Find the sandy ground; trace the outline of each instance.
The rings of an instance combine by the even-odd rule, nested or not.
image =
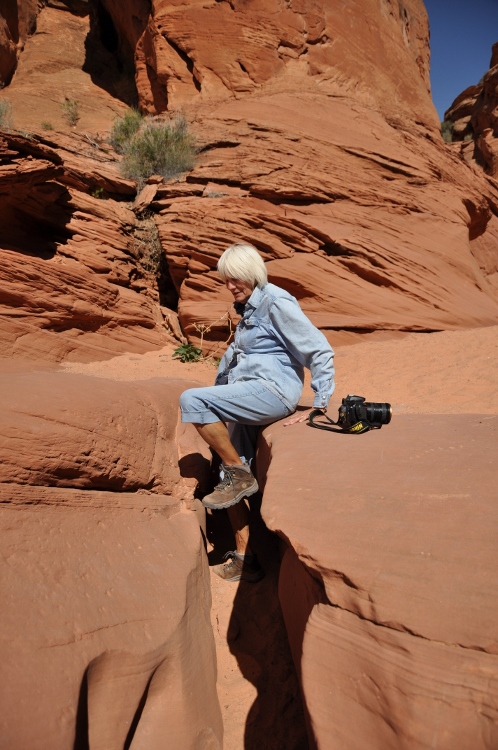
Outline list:
[[[219,675],[218,688],[225,723],[225,750],[306,750],[307,745],[296,677],[289,654],[277,596],[278,566],[278,541],[264,528],[259,528],[256,535],[261,541],[257,552],[267,572],[266,579],[256,586],[226,584],[212,574],[212,618],[217,650]],[[498,326],[466,331],[408,335],[402,339],[380,342],[370,341],[336,348],[336,390],[328,412],[334,417],[341,398],[349,393],[366,396],[369,401],[386,401],[392,404],[394,417],[399,413],[498,413]],[[216,368],[209,362],[186,364],[172,358],[173,345],[162,350],[141,355],[124,355],[107,361],[88,364],[71,363],[63,366],[65,370],[120,380],[146,379],[151,377],[182,378],[212,385]],[[209,557],[212,564],[219,562],[223,551],[233,548],[226,515],[218,512],[208,520]],[[312,394],[308,377],[301,404],[311,406]]]
[[[379,342],[368,342],[336,348],[336,389],[328,411],[332,414],[342,398],[349,393],[365,396],[370,401],[390,402],[395,413],[498,413],[498,326],[470,330],[427,334],[408,334],[404,339]],[[216,369],[210,362],[184,363],[172,358],[173,344],[161,350],[140,355],[123,355],[107,361],[87,364],[72,363],[64,365],[64,370],[120,380],[134,380],[155,377],[182,378],[208,385],[213,384]],[[310,388],[308,376],[301,403],[311,405],[313,394]]]

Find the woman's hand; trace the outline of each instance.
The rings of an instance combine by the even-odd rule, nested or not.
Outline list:
[[[283,426],[288,426],[296,423],[308,421],[309,416],[311,412],[316,410],[313,408],[309,409],[302,411],[298,411],[293,414],[287,421],[283,423]],[[326,412],[325,408],[318,411]]]

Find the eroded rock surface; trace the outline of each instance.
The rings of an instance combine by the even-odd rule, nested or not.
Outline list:
[[[498,561],[496,549],[495,456],[498,439],[498,418],[494,415],[418,415],[396,416],[391,425],[362,436],[327,433],[299,425],[300,439],[279,424],[265,429],[259,457],[259,469],[266,480],[262,513],[267,524],[289,544],[280,574],[280,595],[295,661],[301,671],[304,696],[310,719],[310,733],[317,748],[429,748],[490,749],[498,742],[498,642],[495,634],[497,587],[492,573]]]
[[[463,140],[468,142],[462,144],[462,153],[468,162],[478,164],[488,174],[496,178],[498,173],[498,42],[493,45],[489,69],[478,84],[468,88],[457,97],[445,114],[445,119],[453,124],[453,141],[459,141]]]
[[[209,614],[211,602],[207,561],[197,515],[193,510],[192,460],[197,456],[197,477],[206,461],[194,440],[183,446],[191,461],[183,468],[176,446],[179,394],[187,384],[163,379],[144,383],[111,383],[101,379],[58,372],[13,372],[2,374],[0,513],[2,540],[2,628],[0,646],[3,667],[1,735],[6,748],[71,749],[75,747],[160,749],[165,746],[221,750],[223,729],[216,691],[216,660]]]
[[[498,314],[494,268],[496,256],[493,225],[498,213],[497,186],[472,170],[443,144],[428,87],[429,57],[427,17],[422,2],[353,2],[346,9],[332,2],[293,3],[291,8],[277,1],[269,3],[222,2],[206,5],[158,2],[149,17],[140,3],[132,4],[135,22],[115,2],[104,3],[121,38],[134,50],[140,106],[150,113],[185,109],[202,151],[184,184],[159,186],[151,206],[157,212],[160,237],[179,296],[179,320],[191,341],[224,341],[230,333],[227,321],[228,295],[223,299],[214,269],[221,251],[234,240],[250,240],[263,252],[272,282],[280,283],[297,296],[307,314],[322,330],[355,332],[451,329],[495,324]]]
[[[0,326],[0,352],[5,356],[21,356],[35,360],[100,359],[125,351],[143,352],[161,346],[168,338],[159,305],[158,294],[139,267],[136,234],[139,223],[131,210],[115,199],[135,195],[134,184],[120,177],[113,159],[81,137],[58,135],[56,142],[51,136],[25,137],[15,133],[4,133],[0,139],[2,162],[0,169],[0,245],[2,285],[0,300],[2,319]]]

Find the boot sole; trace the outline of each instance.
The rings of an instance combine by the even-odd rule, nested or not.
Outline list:
[[[246,497],[249,497],[259,491],[259,486],[256,480],[255,481],[254,485],[250,488],[241,492],[232,499],[225,501],[221,503],[212,503],[206,498],[201,500],[202,504],[207,508],[214,510],[219,509],[225,509],[237,504]]]

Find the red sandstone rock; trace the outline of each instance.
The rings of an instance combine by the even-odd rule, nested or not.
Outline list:
[[[134,27],[113,1],[105,3],[119,31],[134,46],[141,108],[152,113],[184,107],[203,151],[185,184],[160,187],[151,206],[160,213],[158,229],[179,298],[179,319],[189,339],[199,345],[201,328],[211,351],[230,334],[225,320],[229,297],[222,296],[214,268],[221,251],[235,239],[253,241],[268,262],[270,279],[294,292],[313,321],[325,331],[440,330],[494,324],[498,316],[498,300],[485,272],[475,264],[470,242],[480,237],[488,247],[487,226],[498,207],[498,190],[456,159],[441,142],[436,114],[428,90],[427,18],[422,4],[414,0],[399,7],[371,2],[351,5],[346,11],[333,3],[317,1],[284,9],[278,4],[215,3],[202,8],[186,3],[157,3],[148,21],[136,6],[140,23]],[[214,42],[222,34],[223,44]]]
[[[30,132],[39,132],[42,127],[50,127],[58,131],[79,131],[92,138],[96,132],[108,128],[114,118],[126,111],[126,105],[102,87],[94,84],[90,73],[83,70],[87,61],[92,62],[96,52],[85,47],[90,27],[87,3],[82,3],[71,12],[64,9],[64,4],[59,2],[59,7],[42,7],[36,20],[36,27],[28,40],[24,36],[22,53],[18,57],[17,68],[14,77],[2,94],[12,103],[14,126]],[[64,115],[63,105],[66,99],[77,102],[78,119],[76,125],[70,123]],[[32,4],[38,12],[38,5],[31,0],[17,0],[23,14]],[[67,4],[77,6],[77,0],[68,0]]]
[[[352,120],[349,102],[321,101],[319,109],[314,97],[299,94],[261,97],[256,101],[222,104],[209,121],[214,143],[229,131],[234,148],[212,148],[188,177],[188,186],[216,180],[220,194],[216,197],[174,196],[157,201],[159,233],[180,298],[178,316],[190,340],[200,343],[194,324],[208,325],[222,316],[231,304],[214,271],[218,256],[231,241],[245,239],[255,244],[268,262],[269,279],[295,293],[310,318],[323,330],[437,330],[493,324],[498,317],[498,301],[485,273],[475,265],[470,241],[491,237],[491,219],[498,206],[498,192],[436,142],[396,132],[370,110]],[[225,181],[241,185],[247,195],[223,195]],[[214,339],[226,338],[227,329],[214,328]],[[441,172],[436,180],[434,170],[437,163]]]
[[[317,560],[303,557],[304,565],[291,549],[284,557],[280,582],[281,599],[285,603],[291,643],[301,643],[305,628],[314,636],[306,641],[306,663],[302,662],[300,646],[296,660],[297,669],[307,674],[307,706],[313,708],[314,722],[320,726],[321,745],[328,749],[332,740],[326,734],[333,720],[335,733],[343,740],[341,750],[359,739],[363,747],[371,747],[370,737],[363,734],[361,727],[369,727],[372,737],[384,736],[384,730],[393,715],[400,730],[391,744],[411,748],[419,745],[413,737],[413,726],[420,716],[419,708],[425,695],[433,696],[444,669],[453,681],[447,691],[458,700],[461,674],[456,674],[455,669],[462,670],[462,652],[466,652],[470,660],[464,663],[482,676],[482,666],[472,661],[474,652],[456,647],[438,648],[438,644],[392,630],[366,621],[360,621],[361,638],[357,631],[357,617],[353,614],[346,634],[342,622],[330,623],[330,609],[319,581],[324,571],[312,568],[313,576],[306,573]],[[332,399],[329,412],[334,417],[341,397],[349,392],[364,394],[371,400],[392,402],[394,411],[393,423],[371,437],[375,446],[377,437],[397,439],[400,413],[431,414],[436,423],[447,424],[445,415],[481,413],[484,425],[498,413],[498,394],[495,374],[498,367],[498,327],[427,334],[405,333],[386,342],[380,332],[354,346],[337,346],[337,390]],[[212,575],[214,631],[219,647],[219,693],[225,719],[225,747],[229,750],[239,750],[247,741],[258,742],[263,748],[270,726],[273,738],[286,727],[285,741],[290,748],[302,747],[293,732],[300,728],[289,706],[292,686],[284,674],[283,643],[274,644],[267,661],[264,653],[278,633],[278,627],[272,617],[274,602],[272,598],[275,563],[266,557],[269,553],[262,534],[256,533],[253,540],[268,574],[259,586],[245,584],[234,590]],[[394,495],[394,512],[381,515],[385,507],[380,500],[365,503],[365,513],[349,514],[350,506],[349,497],[341,503],[341,489],[330,501],[329,490],[316,498],[313,492],[314,476],[322,476],[325,465],[327,482],[334,480],[337,462],[331,447],[339,437],[302,427],[286,428],[281,436],[285,441],[278,443],[280,425],[266,431],[272,435],[272,458],[277,472],[276,483],[282,473],[284,494],[296,469],[289,475],[289,466],[299,467],[300,475],[312,491],[304,502],[295,493],[298,483],[289,488],[289,508],[286,495],[277,493],[279,487],[265,489],[263,512],[269,502],[274,511],[275,528],[296,513],[296,521],[288,526],[294,535],[292,541],[297,549],[302,525],[312,553],[319,549],[329,556],[337,546],[327,544],[335,538],[334,523],[348,521],[349,538],[341,541],[339,552],[345,556],[351,539],[354,551],[366,540],[357,561],[365,565],[364,575],[370,575],[371,553],[379,554],[379,544],[389,535],[393,523],[399,522],[404,538],[411,533],[410,524],[404,523],[407,504],[398,496],[413,479],[413,475],[421,464],[413,468],[413,446],[404,433],[395,453],[399,456],[403,450],[412,459],[408,460],[406,482],[402,462],[394,473],[387,468],[382,477]],[[111,360],[86,364],[77,363],[65,365],[65,369],[121,380],[141,380],[163,374],[173,378],[184,377],[200,379],[204,385],[212,384],[213,368],[205,363],[183,364],[163,351],[132,358],[122,356]],[[467,559],[468,540],[461,519],[465,509],[465,497],[439,506],[455,541],[454,547],[460,569],[465,585],[448,583],[449,595],[455,597],[451,613],[459,606],[458,596],[462,593],[462,608],[466,607],[472,572]],[[347,668],[353,664],[355,676],[364,663],[383,692],[378,694],[389,698],[388,705],[379,709],[374,700],[372,715],[351,705],[351,679]],[[412,604],[409,547],[400,553],[400,570],[407,577],[401,582],[398,575],[398,557],[393,553],[379,577],[382,583],[397,582],[397,593],[404,585],[409,592],[394,602],[393,589],[374,590],[382,599],[387,590],[389,602],[394,605]],[[425,527],[430,525],[432,509],[438,507],[429,484],[427,495],[418,501],[420,525],[414,529],[412,542],[426,540]],[[432,455],[438,456],[436,488],[455,467],[454,450],[439,447],[441,433],[436,429],[434,439],[439,445]],[[375,467],[370,480],[366,477],[371,468],[369,462],[363,470],[364,450],[355,465],[357,482],[373,492],[378,484],[378,477],[390,455],[386,452],[379,468]],[[471,452],[468,459],[458,461],[460,474],[455,474],[455,482],[468,471],[476,493],[481,480],[487,483],[486,474],[472,467],[475,453]],[[357,722],[340,727],[336,721],[335,703],[330,698],[331,687],[339,693],[337,700],[347,717],[355,710],[362,714]],[[484,610],[494,607],[493,593],[483,592],[479,566],[479,598]],[[464,739],[475,729],[474,714],[469,712],[461,719]],[[455,572],[454,561],[441,557],[432,565],[443,578],[446,567]],[[441,706],[441,693],[425,705],[428,717]],[[417,593],[423,583],[417,555],[413,555]],[[412,681],[406,690],[407,699],[399,692],[394,695],[389,692],[393,683],[406,688],[405,677]],[[423,434],[418,445],[428,449],[434,446],[428,428]],[[432,602],[425,600],[427,609],[432,608],[436,617],[442,606],[434,595]],[[313,401],[308,378],[302,403],[309,404]],[[422,662],[424,643],[434,658],[429,665]],[[480,505],[479,495],[466,508],[475,516]],[[368,538],[373,522],[380,540],[372,550],[375,539]],[[260,469],[265,470],[264,442],[260,446]],[[393,654],[390,646],[393,636],[402,649]],[[421,471],[416,485],[422,493],[425,473]],[[308,452],[315,454],[309,471],[305,463]],[[267,689],[268,681],[279,686],[278,695]],[[194,431],[191,425],[184,425],[183,438]],[[364,436],[350,446],[360,449]],[[340,454],[345,466],[340,470],[346,472],[348,457]],[[442,550],[445,537],[443,531],[437,548]],[[468,435],[467,424],[456,435]],[[356,683],[363,687],[366,678],[362,675]],[[339,654],[335,639],[346,650]],[[337,673],[338,687],[329,680]],[[486,451],[495,451],[494,444],[485,446]],[[221,540],[216,539],[223,553],[226,549]],[[324,613],[316,604],[321,602],[326,605]],[[424,674],[429,674],[429,684],[423,683]],[[459,705],[465,710],[470,703],[463,701]],[[445,661],[444,651],[449,651],[451,658]],[[355,472],[350,473],[349,484],[355,479]],[[393,533],[388,541],[391,546],[395,542]],[[274,711],[278,711],[278,718],[271,722]],[[382,637],[383,631],[389,639],[388,645]],[[412,642],[420,645],[420,651],[414,649]],[[471,543],[480,545],[480,536]],[[281,463],[278,457],[281,447],[283,451]],[[424,689],[422,695],[417,688],[422,684]],[[332,631],[335,641],[329,644]],[[496,670],[491,666],[492,680]],[[287,535],[282,525],[281,536]],[[409,643],[402,643],[405,634]],[[408,737],[403,731],[406,722]],[[428,558],[422,564],[431,565]],[[432,577],[426,585],[435,583]],[[472,594],[474,604],[478,595]],[[457,513],[453,516],[453,502]],[[319,459],[323,466],[317,469]]]
[[[472,135],[475,145],[469,161],[476,163],[483,167],[486,173],[492,176],[498,176],[498,41],[493,47],[490,68],[477,85],[470,87],[460,94],[445,113],[445,119],[454,123],[454,140],[458,140],[467,135]]]
[[[15,134],[6,134],[0,144],[4,157],[0,173],[0,250],[3,280],[0,301],[3,313],[0,328],[0,350],[4,355],[56,360],[71,358],[96,359],[108,357],[123,351],[144,351],[162,346],[168,336],[164,328],[157,292],[150,291],[138,264],[134,236],[138,222],[131,210],[111,199],[103,200],[91,195],[97,188],[117,197],[134,193],[133,183],[120,177],[112,161],[103,154],[91,159],[93,148],[82,139],[73,137],[63,140],[64,148],[54,150],[54,143],[41,137],[28,139]]]
[[[71,750],[80,744],[98,748],[123,747],[131,738],[135,747],[161,750],[166,738],[173,748],[199,747],[221,750],[223,728],[215,689],[216,671],[213,637],[209,620],[210,600],[207,562],[195,514],[174,512],[169,498],[156,494],[80,492],[68,489],[28,488],[30,492],[2,484],[0,491],[3,560],[1,573],[2,627],[0,642],[2,673],[0,730],[3,744],[13,750],[28,748]]]
[[[281,568],[280,595],[294,657],[302,675],[302,683],[314,744],[317,748],[431,748],[490,748],[498,741],[496,717],[497,691],[496,584],[490,573],[497,565],[496,539],[495,467],[498,421],[496,416],[461,415],[396,415],[390,425],[360,437],[325,433],[302,425],[296,428],[266,427],[258,459],[261,478],[265,480],[262,513],[268,526],[282,535],[290,547]]]
[[[177,426],[179,393],[185,389],[185,383],[158,379],[137,384],[114,383],[78,375],[37,371],[25,373],[0,375],[2,400],[1,461],[0,482],[55,487],[67,487],[130,492],[145,488],[164,494],[182,498],[190,502],[193,491],[184,485],[178,464],[175,442]]]
[[[206,452],[191,434],[182,434],[177,448],[178,396],[187,383],[162,379],[134,385],[61,372],[11,370],[2,375],[0,511],[3,557],[1,576],[2,612],[0,652],[3,668],[0,729],[3,742],[13,750],[34,747],[49,750],[87,744],[91,747],[122,747],[132,739],[136,748],[163,748],[166,736],[173,747],[200,747],[221,750],[222,726],[216,691],[216,669],[213,637],[209,620],[210,598],[206,555],[192,501],[196,477],[202,476]]]
[[[35,30],[37,15],[39,9],[37,0],[13,0],[13,2],[3,4],[0,10],[0,88],[8,85],[15,70],[19,56],[23,49],[27,39]]]

